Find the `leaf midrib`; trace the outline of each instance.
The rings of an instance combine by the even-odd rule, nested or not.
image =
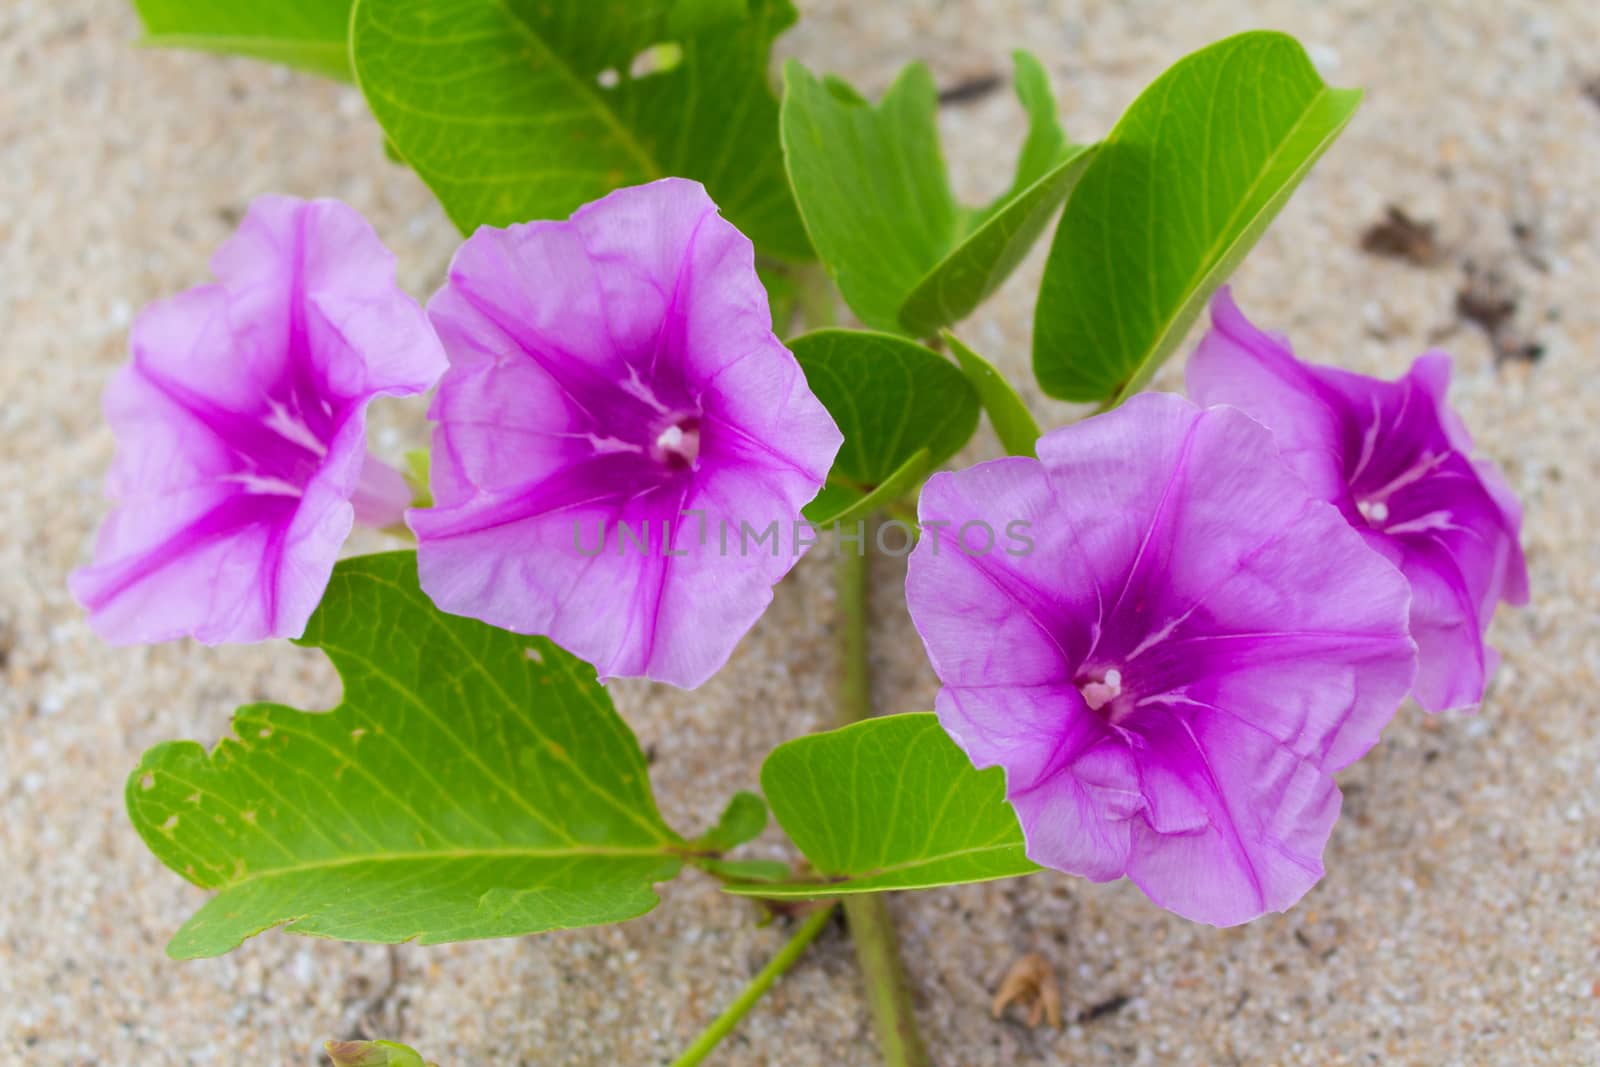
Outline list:
[[[254,872],[241,879],[220,884],[214,888],[221,892],[272,879],[367,864],[408,863],[431,860],[465,861],[488,858],[555,859],[619,857],[685,858],[686,845],[668,846],[601,846],[542,848],[528,846],[443,849],[411,852],[397,851],[370,853],[359,856],[306,862]]]
[[[842,893],[851,892],[854,885],[881,877],[915,871],[948,861],[974,856],[1011,850],[1023,850],[1026,846],[1021,840],[979,846],[906,861],[852,874],[833,875],[843,881],[793,882],[775,885],[770,884],[752,887],[748,890],[742,887],[729,889],[733,892],[778,894],[817,890]],[[1010,877],[1005,874],[997,874],[993,878]]]
[[[1071,145],[1067,156],[1037,179],[1000,203],[992,206],[989,214],[970,228],[960,227],[953,243],[939,260],[920,277],[901,304],[901,313],[926,286],[945,269],[957,254],[992,228],[998,229],[1011,208],[1026,199],[1034,196],[1048,183],[1058,180],[1064,171],[1082,162],[1085,154],[1097,145]],[[964,209],[975,220],[980,209]]]
[[[503,14],[519,34],[534,46],[559,74],[572,86],[579,98],[586,102],[616,135],[623,146],[641,165],[650,180],[664,176],[659,163],[644,147],[633,131],[623,125],[618,114],[607,106],[594,87],[588,84],[560,59],[550,45],[516,14],[505,0],[490,0]]]
[[[1273,173],[1278,160],[1330,94],[1346,91],[1323,86],[1306,104],[1300,115],[1265,159],[1240,201],[1219,230],[1202,260],[1207,266],[1195,275],[1185,297],[1164,323],[1152,343],[1129,375],[1128,384],[1118,395],[1119,399],[1137,388],[1153,354],[1163,351],[1176,324],[1184,320],[1196,294],[1205,290],[1208,282],[1233,249],[1248,235],[1250,221],[1259,216],[1272,200],[1245,214],[1269,174]],[[1321,147],[1342,130],[1348,117],[1317,141],[1318,149],[1308,154],[1302,165],[1294,170],[1287,185],[1291,190],[1296,183],[1292,179],[1310,168],[1321,155]]]

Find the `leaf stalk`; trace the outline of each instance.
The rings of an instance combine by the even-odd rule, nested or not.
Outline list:
[[[739,1023],[764,993],[795,963],[832,917],[835,906],[833,902],[827,902],[811,913],[782,948],[750,982],[739,995],[696,1039],[688,1049],[673,1062],[672,1067],[694,1067],[702,1062]]]
[[[881,894],[846,895],[841,901],[864,979],[879,1045],[886,1067],[928,1067],[929,1059],[918,1029],[910,990],[900,957],[896,934]],[[840,551],[836,581],[840,617],[839,652],[840,657],[836,713],[840,727],[872,716],[871,678],[868,651],[868,570],[865,552]]]

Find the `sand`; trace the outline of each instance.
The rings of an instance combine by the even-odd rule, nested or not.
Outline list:
[[[924,57],[943,86],[1009,68],[1007,50],[1025,44],[1044,58],[1073,134],[1092,139],[1171,60],[1232,30],[1268,25],[1298,34],[1332,83],[1367,87],[1366,106],[1235,278],[1237,295],[1260,321],[1291,333],[1303,354],[1391,376],[1433,342],[1457,355],[1455,398],[1485,452],[1502,463],[1525,503],[1534,606],[1501,614],[1492,634],[1505,659],[1481,714],[1430,718],[1407,706],[1373,754],[1341,776],[1347,805],[1327,852],[1328,877],[1288,914],[1222,932],[1163,914],[1128,885],[1095,886],[1060,874],[893,898],[928,1042],[940,1067],[998,1064],[1600,1064],[1600,716],[1595,697],[1600,660],[1600,438],[1597,196],[1600,134],[1600,5],[1532,3],[1238,3],[854,2],[814,2],[781,49],[879,93],[902,63]],[[206,258],[256,193],[342,196],[368,215],[399,255],[406,288],[429,293],[456,241],[450,226],[414,175],[385,163],[377,130],[355,90],[247,61],[136,49],[137,23],[118,0],[9,0],[0,18],[0,323],[0,964],[0,1063],[11,1064],[315,1064],[319,1042],[376,1026],[446,1064],[645,1065],[670,1060],[785,937],[698,874],[669,885],[656,912],[624,926],[497,942],[391,951],[266,933],[224,959],[178,964],[163,957],[163,942],[203,898],[148,855],[122,815],[122,781],[144,747],[169,738],[216,739],[238,703],[262,699],[328,707],[338,684],[320,654],[283,645],[209,650],[190,643],[114,651],[98,644],[65,591],[65,574],[88,555],[112,443],[96,405],[138,307],[204,279]],[[731,790],[751,787],[769,747],[828,721],[830,573],[821,559],[803,563],[721,676],[696,693],[618,684],[618,707],[656,753],[655,780],[666,815],[688,831],[707,823]],[[848,942],[831,930],[712,1060],[719,1064],[874,1065],[876,1058]],[[1019,109],[1005,91],[943,112],[953,178],[970,199],[1001,189],[1021,128]],[[935,686],[904,613],[898,563],[875,566],[877,699],[887,712],[928,708]],[[1069,1024],[1059,1030],[988,1018],[988,999],[1011,960],[1040,951],[1061,975]],[[961,333],[1008,372],[1024,380],[1038,253]],[[1438,228],[1439,253],[1428,266],[1362,252],[1362,234],[1392,204]],[[1495,345],[1456,310],[1470,265],[1516,300]],[[408,443],[416,420],[393,415],[377,441],[392,456]],[[1072,413],[1028,392],[1046,425]],[[961,462],[999,454],[985,429]],[[774,833],[759,848],[785,855]]]

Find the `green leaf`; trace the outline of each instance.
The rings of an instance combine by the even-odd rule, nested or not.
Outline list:
[[[394,1042],[379,1040],[375,1041],[330,1041],[325,1043],[324,1047],[334,1067],[435,1067],[423,1060],[422,1056],[410,1047]]]
[[[757,837],[766,827],[768,815],[765,803],[759,795],[746,791],[734,793],[715,826],[695,841],[696,848],[720,852],[727,852]]]
[[[785,64],[781,127],[785,160],[793,190],[812,242],[852,310],[867,324],[880,330],[899,331],[899,309],[905,297],[956,241],[960,212],[950,191],[936,130],[937,89],[925,65],[906,66],[876,108],[865,103],[847,84],[832,78],[825,84],[792,59]]]
[[[375,116],[401,155],[434,191],[457,226],[468,234],[478,226],[558,218],[613,189],[675,174],[701,180],[724,214],[767,254],[805,259],[810,249],[785,179],[777,133],[778,106],[767,80],[771,41],[795,20],[790,0],[455,0],[446,10],[435,0],[358,0],[352,22],[351,45],[357,79]]]
[[[902,327],[917,336],[933,336],[942,328],[965,318],[1002,284],[1026,255],[1088,165],[1095,151],[1092,147],[1074,146],[1070,158],[1043,176],[983,222],[921,280],[905,299],[899,315]]]
[[[1039,427],[1010,383],[990,364],[950,332],[944,331],[943,339],[978,396],[994,430],[1009,454],[1016,456],[1033,456],[1040,433]]]
[[[916,493],[933,468],[926,448],[920,449],[876,485],[864,486],[850,481],[841,475],[833,474],[815,499],[803,508],[805,519],[815,525],[821,527],[852,524],[878,510]]]
[[[133,0],[146,31],[146,43],[156,46],[241,55],[283,64],[337,79],[350,80],[348,36],[351,0]]]
[[[1057,108],[1045,69],[1037,59],[1026,51],[1018,50],[1012,53],[1017,95],[1028,117],[1028,132],[1016,165],[1016,172],[1011,188],[978,214],[978,222],[987,219],[1084,147],[1071,144],[1060,124]]]
[[[1011,273],[1075,183],[1090,155],[1089,149],[1068,144],[1057,119],[1046,76],[1036,60],[1020,51],[1015,57],[1019,95],[1030,116],[1030,128],[1010,191],[981,211],[959,206],[949,185],[937,135],[937,88],[922,64],[908,65],[875,108],[839,78],[818,79],[795,61],[786,64],[782,127],[785,161],[800,209],[815,247],[857,317],[875,329],[929,336],[970,313]]]
[[[149,750],[127,783],[126,798],[133,824],[152,851],[174,871],[217,894],[179,930],[167,949],[176,959],[220,955],[250,936],[284,923],[291,932],[349,940],[430,943],[512,935],[617,921],[647,912],[658,902],[651,886],[678,873],[686,845],[658,815],[640,748],[588,666],[542,638],[517,635],[437,610],[418,587],[413,553],[391,553],[341,562],[300,643],[324,649],[344,680],[344,701],[331,712],[309,713],[270,703],[240,708],[232,732],[210,754],[193,742],[166,743]]]
[[[1033,361],[1038,381],[1048,395],[1075,401],[1116,401],[1139,389],[1174,351],[1212,293],[1246,253],[1310,168],[1352,117],[1362,93],[1327,88],[1295,39],[1279,33],[1251,32],[1230,38],[1184,58],[1154,82],[1131,106],[1099,150],[1068,201],[1050,250],[1036,311]]]
[[[698,867],[728,882],[758,882],[769,883],[786,881],[794,874],[789,865],[779,861],[758,859],[729,860],[725,859],[703,859],[695,861]]]
[[[956,453],[974,434],[979,410],[978,396],[957,367],[922,345],[890,334],[844,329],[826,329],[809,332],[789,342],[813,392],[833,416],[845,438],[823,492],[805,509],[808,520],[824,526],[913,492],[925,475]]]
[[[873,718],[833,731],[785,742],[768,755],[761,776],[762,788],[780,824],[821,877],[816,880],[746,887],[730,886],[728,891],[772,897],[814,897],[848,893],[920,888],[1024,875],[1040,869],[1026,858],[1020,825],[1004,796],[1003,772],[998,768],[977,771],[928,712]]]

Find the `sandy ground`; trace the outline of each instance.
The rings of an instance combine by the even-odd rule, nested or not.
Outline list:
[[[1455,396],[1485,450],[1502,462],[1525,502],[1535,606],[1500,616],[1494,634],[1506,660],[1481,715],[1432,719],[1405,708],[1376,751],[1342,777],[1347,809],[1327,852],[1328,877],[1292,913],[1221,932],[1161,913],[1128,885],[1096,886],[1055,874],[893,899],[925,1028],[940,1067],[997,1064],[1600,1064],[1600,707],[1599,392],[1592,373],[1600,339],[1600,239],[1595,222],[1600,173],[1600,6],[1577,3],[1048,3],[1041,1],[814,2],[782,48],[878,93],[904,61],[924,56],[945,85],[1009,68],[1007,50],[1025,44],[1046,60],[1074,134],[1101,135],[1140,87],[1181,54],[1236,29],[1271,25],[1299,35],[1333,83],[1367,87],[1366,106],[1235,279],[1241,301],[1263,322],[1291,332],[1304,354],[1392,375],[1436,338],[1459,357]],[[499,942],[395,951],[266,934],[222,960],[177,964],[163,958],[164,940],[202,899],[147,854],[122,815],[121,784],[142,749],[165,738],[217,738],[236,704],[262,698],[329,706],[338,685],[318,653],[282,646],[210,650],[191,644],[116,651],[98,645],[65,591],[65,573],[87,556],[112,443],[95,404],[139,306],[204,279],[206,258],[256,193],[342,196],[368,215],[402,259],[403,284],[420,296],[435,286],[455,236],[419,182],[383,160],[379,136],[356,91],[249,62],[135,49],[136,22],[117,0],[8,0],[0,13],[0,560],[0,1055],[4,1064],[310,1064],[322,1038],[356,1034],[367,1017],[446,1064],[660,1064],[672,1057],[784,937],[698,875],[671,884],[654,914],[626,926]],[[656,755],[657,786],[666,815],[688,830],[704,823],[732,789],[753,786],[765,750],[827,721],[829,573],[820,559],[803,564],[726,672],[695,694],[621,684],[618,705]],[[871,1065],[877,1061],[847,941],[833,930],[763,1004],[716,1058],[720,1064]],[[1005,92],[944,112],[956,182],[972,198],[1002,187],[1021,123]],[[935,688],[903,610],[897,563],[876,568],[878,700],[885,711],[927,708]],[[1036,1030],[987,1018],[987,998],[1013,957],[1040,950],[1062,974],[1069,1025]],[[1038,254],[963,333],[1005,369],[1024,379]],[[1361,251],[1361,234],[1392,204],[1439,227],[1438,257],[1426,267]],[[1497,341],[1458,317],[1459,292],[1480,295],[1491,274],[1516,306]],[[1030,394],[1046,425],[1068,413]],[[964,460],[998,452],[985,430]],[[397,453],[407,434],[395,428],[379,444]]]

